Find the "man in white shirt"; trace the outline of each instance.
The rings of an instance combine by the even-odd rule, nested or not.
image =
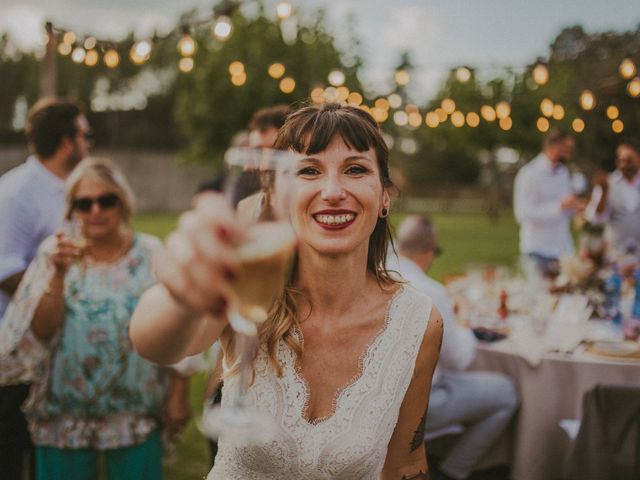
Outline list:
[[[640,254],[640,147],[636,142],[626,141],[619,145],[616,151],[616,170],[607,177],[601,176],[594,186],[589,204],[585,212],[585,218],[594,224],[606,224],[605,235],[608,245],[614,252],[623,253],[630,251]]]
[[[36,103],[29,111],[26,132],[33,155],[24,163],[4,174],[0,179],[0,328],[6,306],[19,284],[26,269],[33,258],[42,240],[53,234],[62,220],[64,208],[64,181],[75,166],[88,152],[91,132],[88,122],[81,109],[74,101],[45,99]],[[22,479],[23,469],[23,453],[29,453],[31,444],[24,417],[19,408],[28,393],[30,379],[19,377],[5,378],[1,372],[20,371],[20,368],[10,368],[7,362],[18,361],[9,357],[0,359],[0,471],[4,480]]]
[[[471,330],[458,324],[451,303],[444,286],[425,274],[440,251],[436,231],[430,219],[421,215],[413,215],[406,218],[399,227],[397,235],[398,255],[396,259],[391,256],[388,268],[396,271],[414,287],[430,296],[443,317],[444,325],[444,334],[440,357],[433,379],[425,426],[426,434],[456,424],[464,426],[464,432],[458,436],[452,447],[436,468],[432,478],[445,478],[463,479],[469,476],[480,458],[490,449],[509,423],[518,405],[518,396],[512,383],[506,376],[491,372],[466,371],[475,358],[477,342]]]
[[[570,222],[573,215],[584,208],[586,202],[572,192],[570,173],[565,165],[573,156],[575,145],[573,138],[568,134],[558,131],[552,131],[545,137],[542,152],[521,169],[516,176],[514,187],[514,214],[520,226],[520,251],[524,258],[534,261],[543,274],[552,273],[557,269],[557,261],[560,256],[574,253],[574,247],[570,229]]]

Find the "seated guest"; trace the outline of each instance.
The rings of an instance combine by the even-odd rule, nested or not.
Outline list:
[[[30,348],[28,359],[37,371],[30,394],[24,407],[36,450],[37,480],[99,478],[98,456],[104,454],[108,479],[153,480],[162,478],[162,456],[161,431],[164,426],[172,434],[187,421],[184,381],[167,368],[156,365],[140,357],[134,350],[128,335],[131,315],[143,291],[155,282],[150,259],[161,243],[156,237],[133,232],[129,225],[133,204],[132,193],[121,172],[105,160],[87,159],[80,163],[67,180],[65,196],[65,219],[78,223],[82,232],[58,232],[44,241],[6,312],[7,332],[20,346],[26,337],[36,338],[42,347],[38,349]]]
[[[639,254],[640,247],[640,144],[630,141],[621,142],[616,151],[616,170],[607,177],[602,175],[597,178],[588,207],[585,211],[585,218],[593,224],[606,224],[605,236],[609,247],[615,251],[622,253],[632,250]]]
[[[471,330],[458,324],[450,301],[443,285],[425,274],[440,252],[436,230],[430,219],[421,215],[414,215],[406,218],[399,227],[397,236],[398,252],[396,269],[402,276],[420,291],[429,295],[442,315],[444,322],[444,334],[441,352],[430,395],[425,427],[426,433],[460,423],[465,429],[433,473],[433,478],[465,479],[471,474],[477,462],[491,447],[507,426],[518,404],[517,394],[511,381],[503,375],[489,372],[465,371],[475,358],[476,340]]]

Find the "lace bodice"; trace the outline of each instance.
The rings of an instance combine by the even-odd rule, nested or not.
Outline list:
[[[248,405],[276,419],[280,430],[267,442],[259,446],[234,445],[230,439],[220,438],[218,456],[207,480],[267,480],[303,478],[307,480],[332,479],[378,479],[386,457],[387,447],[398,418],[400,407],[411,380],[417,355],[427,325],[432,301],[409,286],[403,286],[390,301],[386,315],[385,326],[365,351],[361,360],[361,374],[338,394],[332,415],[311,423],[305,419],[308,391],[307,384],[296,369],[294,353],[283,342],[279,343],[277,354],[283,368],[283,377],[277,377],[263,350],[257,356],[255,381],[248,393]],[[225,381],[222,403],[223,409],[237,390],[237,375]]]

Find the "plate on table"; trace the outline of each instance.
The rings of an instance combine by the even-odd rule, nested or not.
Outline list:
[[[586,349],[590,353],[603,356],[640,359],[640,343],[633,341],[594,341],[589,343]]]

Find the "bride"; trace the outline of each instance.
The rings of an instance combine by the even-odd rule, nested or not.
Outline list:
[[[284,292],[259,332],[260,347],[254,361],[255,378],[248,392],[248,404],[276,419],[280,431],[269,443],[256,446],[240,445],[220,439],[219,452],[209,479],[428,479],[423,439],[423,428],[433,370],[437,361],[442,335],[442,319],[429,298],[393,278],[384,267],[389,238],[389,192],[388,151],[377,124],[369,114],[354,107],[330,104],[303,108],[289,116],[276,141],[276,148],[293,150],[303,155],[296,168],[295,186],[291,201],[291,222],[299,241],[297,260]],[[139,353],[156,362],[172,363],[203,350],[220,338],[227,366],[232,364],[232,333],[225,310],[233,291],[237,265],[233,263],[233,250],[243,232],[223,198],[214,194],[200,195],[193,210],[182,215],[177,231],[171,234],[157,266],[160,283],[145,293],[133,317],[130,334]],[[237,375],[227,370],[223,392],[223,407],[238,389]]]

